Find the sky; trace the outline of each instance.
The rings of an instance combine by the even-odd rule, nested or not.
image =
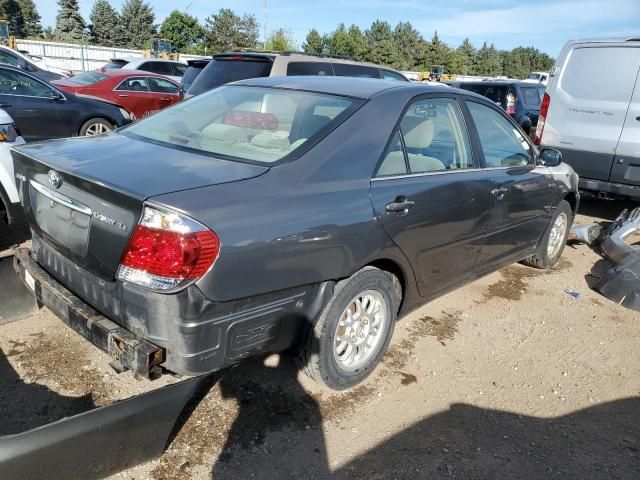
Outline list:
[[[509,49],[519,46],[533,46],[555,57],[567,39],[612,36],[640,36],[640,0],[336,0],[243,0],[227,1],[205,0],[146,0],[154,9],[158,25],[174,9],[182,10],[203,20],[221,8],[230,8],[239,14],[247,13],[256,15],[263,33],[266,19],[268,32],[281,27],[289,29],[300,46],[308,31],[314,27],[324,34],[334,30],[338,23],[355,24],[365,29],[376,19],[387,20],[392,26],[401,21],[408,21],[429,40],[436,29],[441,39],[455,47],[467,36],[477,48],[486,40],[500,49]],[[56,0],[34,0],[45,26],[54,26],[57,7]],[[81,11],[87,22],[94,0],[79,0]],[[119,10],[124,0],[109,0]]]

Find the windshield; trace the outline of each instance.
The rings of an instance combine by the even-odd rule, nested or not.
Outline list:
[[[108,77],[107,76],[98,72],[91,71],[91,72],[80,73],[80,74],[70,77],[69,81],[79,84],[84,85],[91,85],[103,80]]]
[[[225,84],[240,80],[269,76],[273,64],[269,61],[260,59],[256,60],[243,60],[230,58],[228,59],[215,59],[210,62],[197,77],[193,82],[187,93],[190,95],[198,95],[204,92]]]
[[[123,134],[130,134],[169,146],[179,147],[237,160],[263,164],[271,164],[294,152],[312,138],[317,139],[343,121],[362,102],[350,98],[314,93],[244,86],[224,86],[162,111],[123,130]]]

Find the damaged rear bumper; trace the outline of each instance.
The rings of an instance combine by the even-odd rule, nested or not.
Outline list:
[[[46,306],[66,324],[110,356],[115,361],[117,365],[134,371],[148,378],[153,378],[161,373],[159,365],[165,360],[165,350],[135,335],[97,312],[61,285],[54,279],[31,258],[29,249],[25,248],[15,250],[14,263],[14,269],[20,278],[33,292],[39,304]]]

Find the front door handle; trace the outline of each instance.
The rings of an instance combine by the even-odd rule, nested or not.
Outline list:
[[[163,102],[168,102],[172,99],[168,98],[161,98],[159,99]]]
[[[6,108],[11,107],[11,104],[4,102],[0,102],[0,108]]]
[[[129,96],[130,95],[124,94],[120,94],[117,96],[125,98]]]
[[[393,213],[394,212],[405,212],[415,204],[415,202],[402,198],[396,198],[396,201],[387,204],[385,208],[387,212]]]
[[[500,187],[495,189],[491,190],[491,194],[498,200],[502,200],[507,192],[509,191],[507,190],[509,189]]]

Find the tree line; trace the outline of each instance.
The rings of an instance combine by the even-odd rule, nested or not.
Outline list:
[[[265,42],[260,42],[260,25],[254,14],[239,15],[232,10],[223,8],[205,19],[204,23],[185,12],[174,10],[158,26],[152,6],[143,0],[126,0],[119,12],[106,0],[95,0],[87,23],[82,16],[77,0],[57,0],[58,8],[55,28],[43,28],[33,0],[0,0],[0,16],[8,19],[11,33],[20,38],[37,38],[70,42],[92,43],[105,46],[139,49],[148,48],[152,39],[158,37],[170,40],[175,51],[197,54],[211,54],[235,48],[264,49],[277,51],[302,49],[306,52],[350,57],[403,70],[429,71],[432,65],[443,65],[446,72],[461,74],[491,76],[503,75],[515,78],[524,78],[532,71],[547,71],[555,61],[548,55],[533,47],[518,47],[511,50],[499,50],[487,41],[478,49],[467,38],[455,48],[440,40],[437,31],[429,41],[408,22],[400,22],[394,28],[386,21],[376,20],[365,31],[356,25],[346,26],[342,22],[331,32],[322,34],[316,29],[310,29],[301,47],[297,45],[290,30],[282,28],[272,31]]]

